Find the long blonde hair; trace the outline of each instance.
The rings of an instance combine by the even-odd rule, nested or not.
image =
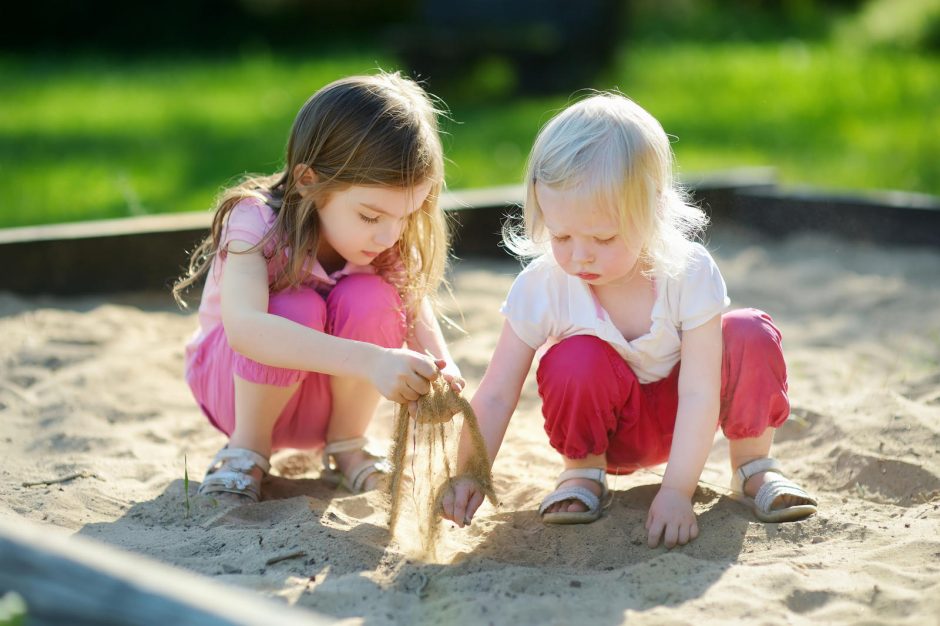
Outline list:
[[[590,96],[573,104],[551,119],[539,132],[527,163],[525,186],[526,194],[522,225],[507,225],[503,232],[504,244],[513,252],[522,257],[538,256],[548,250],[548,236],[535,191],[536,182],[555,189],[577,189],[600,206],[613,208],[617,213],[621,231],[625,236],[638,237],[643,243],[640,260],[646,272],[675,277],[684,268],[691,252],[690,242],[699,236],[709,220],[702,210],[690,204],[684,191],[676,182],[673,175],[673,155],[667,135],[657,120],[640,106],[621,94],[614,92],[595,92]]]
[[[404,273],[392,281],[401,293],[412,320],[425,296],[433,297],[444,276],[448,246],[448,233],[444,215],[439,203],[444,171],[443,152],[438,130],[438,110],[426,92],[415,82],[396,73],[382,72],[372,76],[355,76],[334,81],[314,93],[299,110],[291,129],[283,171],[269,176],[247,176],[240,184],[224,191],[218,202],[209,234],[192,253],[186,273],[173,285],[174,298],[185,307],[181,294],[204,274],[218,252],[226,217],[240,201],[253,196],[267,203],[277,215],[272,229],[251,251],[264,250],[271,241],[274,256],[289,250],[285,269],[273,278],[269,288],[274,292],[300,285],[304,277],[302,270],[306,259],[316,254],[320,233],[317,209],[331,193],[356,185],[378,185],[409,189],[430,180],[432,187],[422,207],[406,220],[393,260],[400,258]],[[311,168],[316,175],[316,183],[304,186],[294,176],[298,164]],[[375,261],[381,273],[381,257]]]

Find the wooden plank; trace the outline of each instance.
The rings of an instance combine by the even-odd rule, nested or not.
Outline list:
[[[770,237],[779,239],[798,232],[824,233],[858,241],[925,246],[936,248],[940,245],[940,198],[927,195],[901,192],[874,192],[863,195],[822,192],[815,189],[798,188],[782,190],[743,190],[737,193],[729,208],[728,217],[732,222],[742,224],[761,231]]]
[[[116,624],[200,626],[219,626],[275,624],[286,626],[333,624],[339,620],[299,608],[289,607],[246,590],[229,587],[192,573],[82,537],[68,535],[58,528],[38,525],[23,520],[0,517],[0,596],[9,591],[15,591],[26,601],[29,625],[68,624],[76,626]]]
[[[0,289],[23,294],[73,295],[130,291],[157,290],[168,292],[188,262],[188,254],[207,234],[211,219],[211,212],[148,216],[6,229],[0,229]],[[522,186],[514,186],[445,193],[440,204],[468,228],[457,237],[456,254],[472,253],[502,254],[498,246],[503,207],[522,202]],[[198,298],[199,288],[193,290]]]
[[[186,250],[192,250],[205,235],[212,215],[207,212],[146,216],[110,220],[0,230],[0,289],[25,294],[71,295],[146,290],[168,291],[188,261]],[[940,199],[922,194],[862,192],[843,197],[814,190],[810,192],[776,188],[776,175],[772,168],[743,168],[682,178],[684,183],[710,215],[714,224],[732,223],[761,230],[775,236],[801,229],[878,242],[935,245],[940,237]],[[507,214],[518,215],[525,190],[520,184],[500,187],[444,193],[442,204],[456,224],[452,252],[458,257],[480,255],[507,258],[507,251],[501,245],[501,230]],[[191,290],[192,298],[198,298],[199,288]]]
[[[211,225],[212,211],[203,211],[140,216],[0,229],[0,245],[26,242],[55,241],[82,239],[96,239],[148,233],[172,233],[182,231],[206,232]],[[440,204],[444,210],[449,211],[491,206],[501,206],[508,203],[523,203],[524,189],[520,184],[458,191],[445,191],[442,195]]]

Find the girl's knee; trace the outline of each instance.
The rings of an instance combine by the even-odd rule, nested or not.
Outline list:
[[[402,304],[401,299],[395,287],[377,275],[369,274],[354,274],[341,279],[333,289],[328,298],[327,303],[329,311],[333,314],[337,313],[356,318],[364,318],[374,315],[376,311],[399,310]]]
[[[354,274],[344,278],[334,287],[327,300],[328,331],[335,335],[382,345],[389,347],[398,347],[404,342],[405,328],[405,314],[402,300],[396,288],[379,276],[370,274]]]
[[[774,324],[772,318],[766,313],[757,309],[749,308],[735,310],[722,315],[722,323],[723,339],[726,346],[743,345],[773,347],[779,349],[781,341],[781,334],[779,330]]]
[[[303,287],[295,289],[287,290],[269,295],[268,313],[288,319],[304,326],[318,330],[324,330],[327,316],[327,305],[323,297],[310,287]]]
[[[268,385],[276,387],[287,387],[302,381],[310,374],[306,371],[277,367],[260,363],[235,352],[233,356],[233,373],[239,377],[251,383],[262,385]]]
[[[606,384],[606,380],[613,375],[614,369],[611,365],[616,365],[623,360],[608,343],[597,337],[589,335],[577,335],[563,340],[551,347],[541,359],[537,373],[537,379],[540,386],[560,384],[564,386],[584,384],[592,387]],[[623,369],[632,374],[627,366],[619,369]]]
[[[781,344],[781,335],[768,314],[751,308],[727,313],[722,319],[725,345],[723,359],[720,421],[725,435],[730,439],[748,439],[760,436],[769,427],[777,427],[785,420],[789,412],[789,401],[787,393],[787,370]]]
[[[619,417],[639,385],[636,376],[616,350],[603,340],[593,336],[579,335],[563,340],[551,348],[542,358],[537,373],[539,393],[542,399],[546,433],[552,446],[567,458],[581,458],[588,454],[603,454],[608,448],[612,433],[616,430]]]

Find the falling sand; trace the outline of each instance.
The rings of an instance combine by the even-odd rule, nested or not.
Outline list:
[[[453,485],[456,478],[472,480],[477,483],[491,504],[496,505],[491,472],[485,446],[474,411],[466,399],[452,390],[440,376],[432,384],[431,392],[418,400],[415,417],[412,421],[407,405],[401,404],[395,423],[391,458],[392,470],[389,486],[390,503],[389,524],[390,533],[394,536],[400,510],[408,445],[408,431],[413,431],[414,460],[422,453],[425,463],[412,463],[412,473],[415,487],[412,492],[416,514],[424,518],[419,521],[421,532],[421,556],[431,560],[435,559],[441,524],[440,519],[442,500]],[[472,452],[459,477],[455,477],[451,468],[457,467],[456,458],[459,442],[454,444],[456,429],[454,418],[459,414],[463,415],[463,431],[470,441]],[[425,494],[419,499],[418,492]]]

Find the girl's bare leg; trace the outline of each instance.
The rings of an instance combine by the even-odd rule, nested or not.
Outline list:
[[[758,437],[745,439],[729,440],[729,453],[732,472],[742,465],[753,460],[769,457],[775,431],[775,428],[768,428]],[[774,480],[779,480],[783,478],[780,474],[772,471],[767,471],[755,475],[745,483],[745,496],[755,497],[759,489],[764,483]],[[773,503],[772,508],[782,508],[799,504],[803,500],[790,496],[782,496]]]
[[[269,457],[272,450],[272,436],[275,423],[287,403],[297,390],[300,383],[285,387],[251,382],[234,375],[235,403],[235,428],[230,438],[230,446],[250,449],[265,457]]]
[[[250,382],[234,374],[235,410],[235,428],[230,437],[229,447],[249,449],[266,458],[270,457],[272,450],[272,437],[274,426],[284,407],[299,387],[300,383],[285,387]],[[259,481],[263,475],[261,468],[255,467],[250,472]]]
[[[332,397],[332,409],[326,435],[326,443],[347,439],[362,437],[372,420],[382,397],[372,384],[363,379],[351,378],[331,377],[330,382]],[[338,453],[333,455],[339,470],[346,476],[348,471],[368,458],[367,454],[363,449],[344,453]],[[374,489],[381,478],[379,475],[372,475],[366,480],[365,489]]]

